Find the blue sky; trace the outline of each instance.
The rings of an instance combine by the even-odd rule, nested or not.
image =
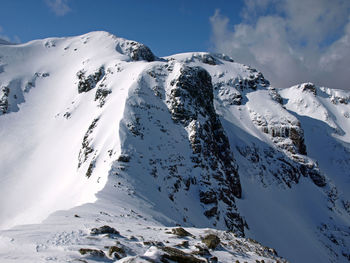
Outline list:
[[[25,42],[35,39],[78,35],[97,30],[103,30],[125,38],[135,40],[148,45],[157,56],[165,56],[181,52],[198,51],[207,51],[225,53],[238,62],[249,65],[261,71],[275,87],[282,88],[304,82],[312,81],[317,85],[350,90],[350,84],[348,77],[350,70],[350,0],[186,0],[136,0],[132,1],[108,0],[0,0],[0,38],[15,42]]]
[[[205,51],[211,48],[210,36],[211,28],[209,19],[218,8],[234,22],[240,22],[240,12],[243,6],[243,0],[233,1],[218,0],[214,1],[196,0],[186,1],[136,0],[132,1],[106,0],[71,0],[67,1],[37,0],[26,1],[20,0],[0,0],[1,6],[0,11],[2,34],[14,41],[26,42],[30,40],[49,37],[78,35],[97,30],[103,30],[125,38],[136,40],[150,46],[157,55],[163,56],[186,51]]]

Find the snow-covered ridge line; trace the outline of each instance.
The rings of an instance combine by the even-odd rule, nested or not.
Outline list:
[[[149,230],[147,236],[157,235],[155,225],[161,229],[181,225],[193,232],[202,232],[197,228],[213,228],[221,231],[230,230],[241,236],[247,236],[274,248],[291,261],[345,262],[349,256],[350,193],[349,172],[350,115],[349,92],[325,88],[306,83],[282,90],[271,86],[261,72],[236,62],[228,56],[201,52],[179,54],[162,58],[156,57],[148,47],[140,43],[116,37],[106,32],[92,32],[81,36],[65,38],[50,38],[13,46],[0,45],[0,209],[0,227],[4,229],[19,224],[38,223],[48,217],[42,224],[31,227],[15,227],[19,232],[15,236],[11,230],[0,232],[0,260],[37,262],[38,258],[63,261],[73,258],[94,262],[99,260],[98,251],[111,244],[100,237],[91,242],[89,247],[84,247],[87,227],[112,224],[115,228],[133,232]],[[199,239],[190,241],[189,246],[176,251],[176,243],[165,249],[155,243],[142,244],[142,237],[130,238],[120,240],[124,253],[119,252],[120,262],[137,262],[163,259],[175,251],[188,259],[227,262],[240,260],[249,247],[254,256],[248,257],[247,261],[263,260],[259,246],[246,246],[246,240],[222,244],[225,254],[215,250],[204,251]],[[22,245],[29,246],[17,259],[11,256],[11,249]],[[97,250],[87,257],[78,253],[80,248]],[[194,259],[188,253],[197,251],[199,244],[203,255]],[[38,227],[50,229],[42,238],[38,238]],[[35,242],[37,255],[28,257]],[[129,250],[122,246],[131,246]]]

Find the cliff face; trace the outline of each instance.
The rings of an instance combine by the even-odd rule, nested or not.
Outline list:
[[[238,63],[223,54],[189,53],[160,58],[156,57],[148,47],[136,42],[119,38],[104,32],[94,32],[79,37],[39,40],[21,45],[0,45],[0,165],[2,169],[0,191],[0,225],[4,229],[17,224],[38,223],[55,211],[65,209],[64,216],[55,213],[41,226],[48,227],[53,222],[67,222],[66,228],[54,227],[52,233],[48,230],[37,251],[45,253],[54,248],[60,250],[59,238],[50,238],[72,231],[65,242],[77,254],[79,241],[85,244],[88,228],[96,227],[96,222],[112,225],[116,228],[137,234],[131,225],[139,225],[149,230],[148,237],[156,235],[157,230],[176,225],[191,227],[191,231],[203,235],[208,233],[195,228],[211,228],[221,239],[221,247],[227,254],[205,251],[201,244],[196,260],[230,262],[239,258],[227,256],[235,249],[239,249],[249,260],[278,259],[274,250],[263,253],[259,244],[242,237],[250,237],[276,248],[283,256],[294,261],[345,262],[349,256],[349,226],[350,214],[349,172],[350,113],[348,92],[320,87],[307,83],[281,90],[272,87],[261,72]],[[185,244],[177,252],[173,243],[161,236],[172,244],[172,248],[166,248],[154,240],[142,245],[141,237],[118,240],[126,247],[112,248],[119,257],[138,256],[137,260],[152,260],[152,256],[172,257],[175,252],[190,260]],[[25,236],[36,236],[34,229],[20,232],[16,237],[23,242],[38,242]],[[83,250],[92,257],[104,256],[98,250],[108,243],[105,239],[94,244],[96,251]],[[200,238],[191,236],[190,249],[199,246]],[[237,237],[225,236],[225,230],[233,231]],[[1,235],[11,240],[11,232],[3,231]],[[72,213],[77,215],[73,223],[69,218]],[[254,257],[246,256],[255,249]]]

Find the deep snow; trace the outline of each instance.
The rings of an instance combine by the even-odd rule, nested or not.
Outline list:
[[[320,87],[305,89],[305,84],[282,90],[273,89],[260,73],[225,56],[203,53],[186,53],[163,58],[153,57],[144,46],[103,32],[93,32],[82,36],[37,40],[25,44],[0,46],[0,189],[0,262],[72,261],[79,258],[78,248],[86,246],[102,249],[116,240],[90,237],[88,232],[93,227],[109,224],[118,229],[124,237],[119,241],[130,249],[128,256],[146,255],[156,260],[160,249],[141,243],[145,240],[164,241],[170,239],[165,229],[179,224],[189,228],[197,238],[193,240],[194,244],[205,231],[227,230],[223,214],[227,207],[222,201],[217,202],[219,215],[210,218],[204,215],[208,206],[200,202],[199,192],[206,187],[199,183],[205,170],[192,164],[191,127],[173,121],[170,102],[173,82],[180,76],[182,67],[203,67],[212,78],[215,109],[229,141],[242,187],[242,198],[234,198],[235,209],[246,222],[245,235],[276,249],[279,254],[292,262],[345,262],[350,254],[350,194],[349,175],[350,109],[348,92]],[[221,262],[267,260],[258,253],[253,243],[251,250],[238,253],[232,245],[211,253]],[[298,168],[303,165],[318,169],[327,182],[324,187],[317,186],[309,176],[302,176]],[[102,69],[103,74],[90,81],[91,90],[79,93],[80,71],[86,76],[95,76]],[[211,187],[219,191],[221,183],[210,178]],[[304,143],[296,144],[290,130],[296,131],[298,140],[304,138]],[[186,188],[184,183],[187,179],[198,182]],[[206,116],[198,115],[199,124],[204,123]],[[305,145],[307,154],[303,153],[300,145]],[[179,241],[174,239],[172,245]]]

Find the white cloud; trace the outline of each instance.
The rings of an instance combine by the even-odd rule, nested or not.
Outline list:
[[[277,87],[287,87],[305,81],[311,81],[317,84],[334,88],[350,89],[350,86],[346,80],[350,70],[350,21],[348,16],[350,9],[350,1],[346,0],[285,0],[281,1],[271,0],[246,0],[242,15],[243,19],[242,23],[231,27],[228,18],[222,15],[217,10],[210,20],[212,27],[212,39],[215,51],[225,53],[232,56],[236,61],[250,65],[262,71],[267,78]]]
[[[68,0],[45,0],[46,3],[53,12],[58,16],[63,16],[67,14],[67,13],[71,11],[71,9],[68,5]]]
[[[272,4],[273,0],[245,0],[245,5],[242,11],[242,17],[247,21],[253,21],[258,17],[266,12],[268,8]]]

